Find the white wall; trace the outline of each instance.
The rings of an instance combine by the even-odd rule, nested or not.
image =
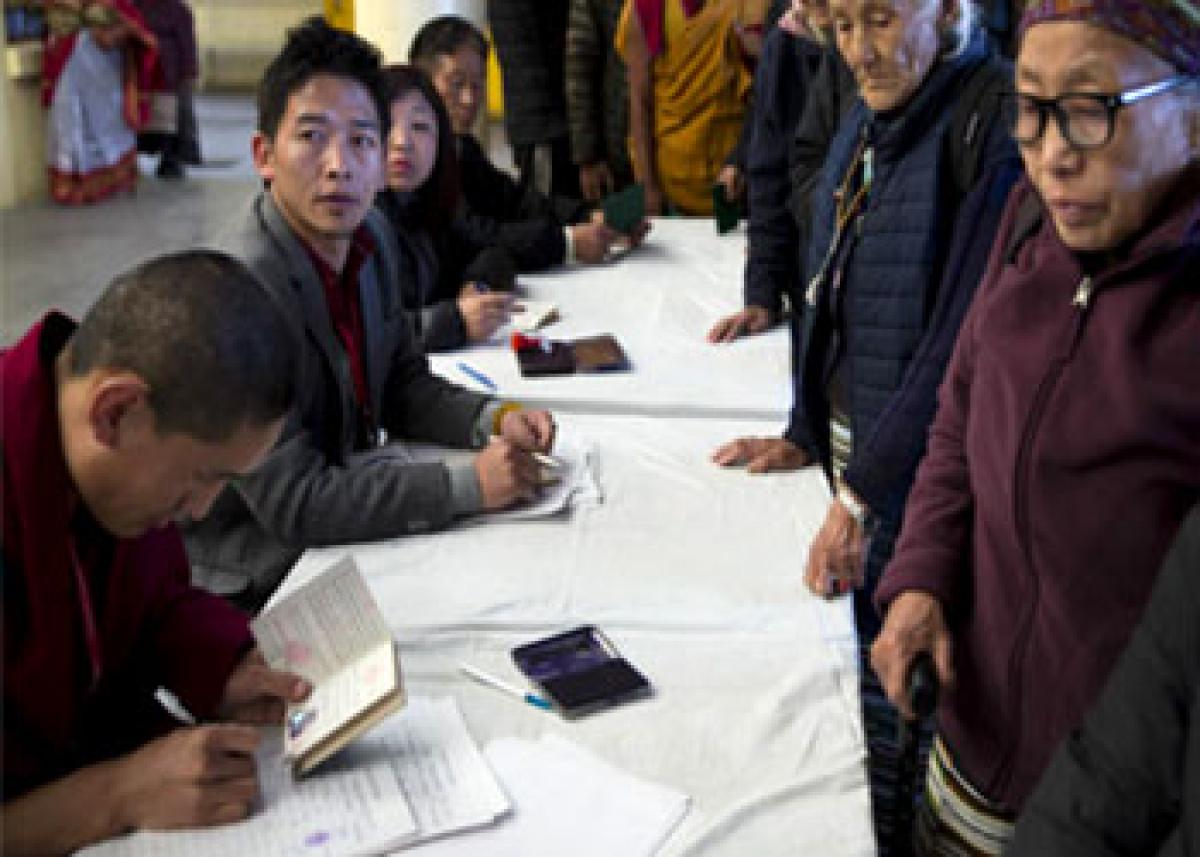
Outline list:
[[[19,47],[6,45],[3,29],[0,25],[0,208],[9,207],[19,202],[44,197],[47,192],[45,113],[40,102],[41,43],[24,43]]]
[[[297,25],[307,16],[323,14],[322,0],[189,0],[194,15],[201,68],[200,88],[253,90],[265,67],[282,47],[287,29]],[[395,0],[404,4],[410,0]]]
[[[486,0],[355,0],[355,28],[358,33],[380,47],[387,62],[405,62],[412,37],[427,20],[441,14],[457,14],[472,21],[482,29],[486,26]]]

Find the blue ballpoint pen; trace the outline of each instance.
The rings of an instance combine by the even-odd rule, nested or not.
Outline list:
[[[552,704],[544,698],[502,680],[466,663],[460,663],[459,668],[462,673],[481,684],[499,690],[522,700],[530,705],[543,710],[552,710]]]
[[[481,384],[490,390],[494,391],[498,389],[494,381],[477,369],[463,362],[459,361],[456,365],[459,370],[473,380]]]

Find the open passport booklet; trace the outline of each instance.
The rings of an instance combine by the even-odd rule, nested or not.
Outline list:
[[[511,812],[511,803],[469,731],[454,698],[406,697],[392,635],[353,559],[346,557],[271,607],[252,626],[268,663],[297,672],[311,681],[314,689],[305,703],[291,707],[283,727],[266,727],[256,755],[260,798],[249,817],[233,824],[178,831],[139,830],[83,849],[81,857],[228,857],[233,854],[260,857],[365,857],[491,825]]]
[[[304,774],[404,705],[405,697],[398,654],[388,626],[352,558],[346,558],[277,603],[253,622],[252,629],[263,655],[272,667],[292,671],[308,679],[314,688],[304,703],[290,706],[284,722],[283,753],[297,776]]]

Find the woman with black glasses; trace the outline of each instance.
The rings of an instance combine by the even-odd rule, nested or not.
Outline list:
[[[1024,13],[1014,87],[1003,108],[1029,177],[1014,190],[980,290],[962,327],[897,548],[875,598],[887,615],[872,658],[890,696],[897,701],[916,653],[930,652],[944,686],[918,841],[920,854],[998,854],[1011,834],[1011,825],[1058,743],[1079,723],[1140,616],[1165,551],[1200,489],[1200,96],[1200,41],[1190,0],[1034,0]]]

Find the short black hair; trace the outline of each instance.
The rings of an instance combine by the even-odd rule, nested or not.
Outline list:
[[[409,62],[422,68],[428,73],[433,73],[433,66],[438,56],[454,54],[465,44],[477,51],[484,60],[488,58],[489,48],[487,40],[481,31],[466,19],[453,15],[443,15],[430,20],[420,29],[414,37],[409,49]]]
[[[231,256],[212,250],[189,250],[152,259],[117,277],[85,316],[70,341],[69,371],[77,377],[99,367],[132,372],[146,381],[159,435],[181,433],[205,442],[220,444],[246,426],[265,426],[287,414],[296,394],[297,344],[282,311],[246,266]]]
[[[375,46],[353,33],[331,27],[319,16],[312,16],[288,31],[284,46],[267,67],[259,84],[257,96],[258,130],[270,139],[274,139],[286,110],[289,97],[316,75],[328,75],[345,78],[360,83],[372,97],[378,112],[382,130],[386,134],[388,119],[388,106],[383,94],[379,73],[382,65],[382,55]]]
[[[382,72],[390,109],[390,105],[414,90],[420,92],[434,112],[438,131],[438,144],[435,164],[428,180],[416,193],[418,215],[423,226],[436,235],[441,235],[449,231],[461,198],[461,179],[453,129],[443,101],[425,72],[413,65],[393,64],[385,67]]]

